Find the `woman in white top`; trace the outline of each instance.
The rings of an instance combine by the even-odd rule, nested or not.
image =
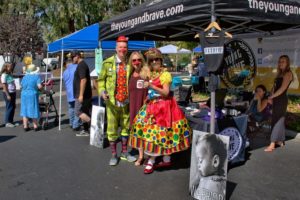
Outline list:
[[[1,82],[3,86],[3,96],[6,104],[5,121],[5,126],[8,127],[14,127],[18,124],[14,124],[13,121],[14,116],[15,112],[16,104],[16,87],[13,76],[12,77],[13,68],[12,63],[5,62],[3,66],[1,72]]]

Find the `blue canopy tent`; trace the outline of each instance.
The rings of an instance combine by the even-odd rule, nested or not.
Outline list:
[[[99,45],[99,23],[97,23],[92,25],[73,33],[55,41],[49,44],[48,45],[48,53],[53,53],[62,51],[81,50],[95,50]],[[155,42],[153,41],[129,41],[128,44],[128,49],[131,50],[146,50],[152,47],[155,47]],[[115,48],[115,41],[102,41],[101,46],[103,50],[114,50]]]
[[[198,46],[194,48],[193,51],[195,53],[201,53],[202,51],[202,47],[200,46]]]
[[[64,52],[65,51],[79,50],[86,51],[96,50],[99,46],[99,23],[97,23],[92,25],[73,33],[53,42],[48,44],[48,48],[47,59],[50,52],[51,53],[61,52],[61,60],[63,60]],[[155,41],[128,41],[128,49],[131,51],[135,50],[138,51],[142,50],[146,50],[152,47],[155,47]],[[116,45],[116,41],[101,41],[101,46],[102,50],[114,50]],[[61,62],[60,85],[60,91],[59,114],[59,130],[61,130],[61,106],[62,80],[63,66],[63,62]],[[46,69],[47,67],[49,65],[46,65]]]

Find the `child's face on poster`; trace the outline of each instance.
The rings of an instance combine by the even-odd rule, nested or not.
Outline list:
[[[208,176],[213,175],[215,170],[214,171],[213,161],[213,157],[208,149],[206,144],[203,143],[205,142],[200,142],[196,147],[196,148],[197,168],[201,175],[201,176],[205,177]]]

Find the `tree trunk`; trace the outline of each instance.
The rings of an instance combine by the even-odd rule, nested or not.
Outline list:
[[[69,19],[68,26],[69,24],[69,33],[71,33],[75,32],[75,23],[74,19]]]

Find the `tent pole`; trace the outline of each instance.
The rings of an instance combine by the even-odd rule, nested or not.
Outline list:
[[[48,66],[49,53],[47,50],[47,56],[46,69],[45,81],[47,81],[47,80],[48,76],[47,78]],[[45,85],[45,89],[44,87],[45,91],[47,87],[46,88],[46,84]],[[48,48],[50,47],[46,48],[49,50]]]
[[[210,103],[211,107],[210,120],[210,133],[213,134],[215,133],[215,89],[216,88],[212,87],[211,94],[211,105]],[[215,22],[216,18],[215,17],[215,4],[214,0],[211,0],[211,22]],[[210,74],[210,78],[212,83],[214,82],[213,79],[214,79],[213,74]]]
[[[61,65],[60,80],[60,92],[59,107],[59,131],[61,131],[61,112],[62,104],[61,106],[62,102],[62,82],[63,66],[64,55],[64,51],[62,48],[61,57]]]

